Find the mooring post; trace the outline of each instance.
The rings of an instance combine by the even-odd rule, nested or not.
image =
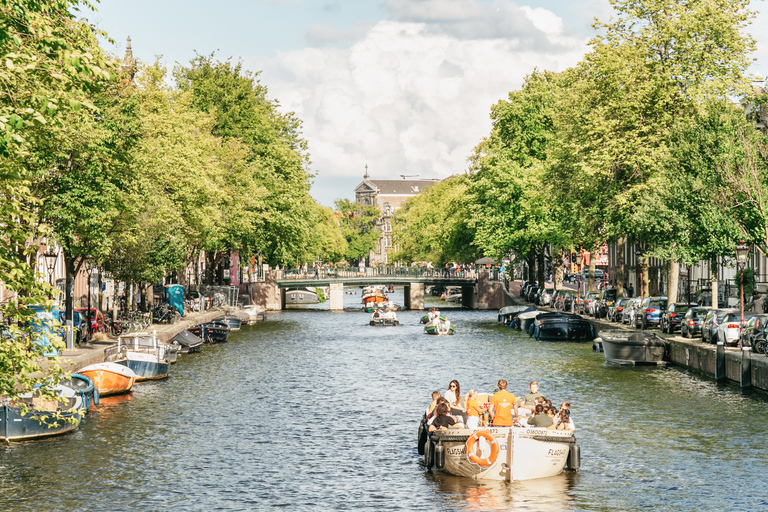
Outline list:
[[[716,361],[715,380],[722,380],[726,378],[725,365],[725,350],[724,343],[718,339],[717,343],[716,356]]]
[[[741,346],[741,379],[740,384],[742,388],[746,388],[751,387],[751,347],[747,346]]]

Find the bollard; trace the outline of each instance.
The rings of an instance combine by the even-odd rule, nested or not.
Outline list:
[[[717,344],[716,355],[716,360],[715,379],[719,381],[719,380],[723,380],[726,378],[725,365],[725,352],[724,343],[718,340]]]
[[[740,384],[742,388],[748,388],[752,386],[751,381],[751,347],[747,346],[741,346],[741,377]]]

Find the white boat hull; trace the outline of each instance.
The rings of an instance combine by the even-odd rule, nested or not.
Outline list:
[[[432,434],[430,442],[436,447],[438,441],[443,445],[445,465],[437,469],[452,475],[478,479],[516,481],[529,480],[554,476],[562,473],[567,462],[571,445],[575,443],[575,439],[571,432],[549,430],[542,428],[510,427],[485,427],[477,429],[451,429]],[[490,466],[480,466],[467,458],[466,440],[476,430],[485,430],[492,434],[499,444],[499,454]]]

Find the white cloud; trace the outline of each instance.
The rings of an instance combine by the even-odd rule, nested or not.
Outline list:
[[[545,9],[516,8],[515,31],[501,38],[494,27],[486,38],[472,27],[494,12],[472,0],[439,0],[444,7],[440,19],[427,18],[438,0],[429,0],[409,6],[410,2],[389,2],[388,6],[397,20],[380,21],[348,48],[310,48],[280,53],[277,58],[266,62],[244,61],[250,68],[263,70],[262,80],[269,86],[271,96],[280,99],[283,109],[293,111],[304,121],[304,135],[309,142],[313,168],[319,172],[318,182],[340,176],[350,176],[350,191],[362,176],[366,162],[372,176],[378,178],[397,178],[399,174],[417,174],[424,178],[439,178],[463,171],[474,147],[490,130],[489,107],[520,86],[524,77],[536,68],[559,71],[576,64],[586,50],[586,38],[565,35],[561,19]],[[469,19],[471,24],[459,29],[452,21],[446,25],[445,20]],[[336,197],[349,196],[349,190],[338,190]],[[508,7],[514,4],[505,1],[494,4]],[[326,205],[334,198],[318,198]]]

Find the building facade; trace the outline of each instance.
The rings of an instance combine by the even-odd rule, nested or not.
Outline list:
[[[355,201],[362,206],[373,206],[379,209],[380,215],[376,226],[381,234],[375,248],[369,255],[369,265],[388,264],[388,258],[387,253],[392,250],[392,234],[391,221],[393,213],[405,203],[408,199],[417,195],[440,181],[436,179],[420,180],[405,179],[399,180],[380,180],[370,179],[367,165],[363,181],[355,189]]]

